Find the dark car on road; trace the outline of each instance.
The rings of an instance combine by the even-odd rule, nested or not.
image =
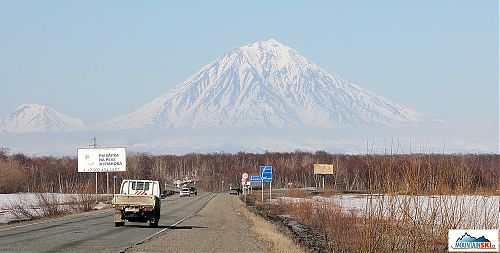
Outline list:
[[[235,187],[230,187],[230,195],[239,195],[240,191],[240,189]]]
[[[195,187],[191,187],[189,188],[190,194],[198,195],[197,194],[197,189]]]

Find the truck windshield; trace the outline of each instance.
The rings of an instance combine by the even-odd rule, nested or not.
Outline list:
[[[135,190],[148,191],[149,189],[149,184],[151,183],[147,182],[132,182],[132,189]]]

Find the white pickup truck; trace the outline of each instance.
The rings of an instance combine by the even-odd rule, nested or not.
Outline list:
[[[121,185],[120,190],[120,194],[115,194],[112,203],[115,210],[114,220],[116,228],[124,225],[126,220],[130,222],[149,222],[150,227],[157,227],[160,218],[161,196],[160,186],[158,181],[142,180],[124,180]]]

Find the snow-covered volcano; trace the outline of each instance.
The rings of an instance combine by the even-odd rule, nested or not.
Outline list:
[[[98,124],[99,128],[111,129],[132,128],[194,128],[217,127],[312,127],[328,128],[341,126],[390,125],[412,124],[422,122],[423,118],[420,114],[385,98],[372,93],[326,70],[304,58],[293,49],[272,39],[232,49],[190,77],[170,92],[146,104],[135,111]]]
[[[86,125],[82,120],[74,118],[41,104],[25,104],[21,106],[7,117],[0,119],[0,130],[7,132],[13,132],[17,133],[28,132],[63,131],[83,129]]]

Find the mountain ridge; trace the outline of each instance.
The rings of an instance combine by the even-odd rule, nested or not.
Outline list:
[[[4,132],[20,133],[35,132],[60,131],[67,131],[83,129],[88,126],[80,119],[74,118],[63,113],[55,110],[45,105],[33,103],[35,104],[24,104],[20,106],[13,112],[10,115],[0,119],[0,129]]]

